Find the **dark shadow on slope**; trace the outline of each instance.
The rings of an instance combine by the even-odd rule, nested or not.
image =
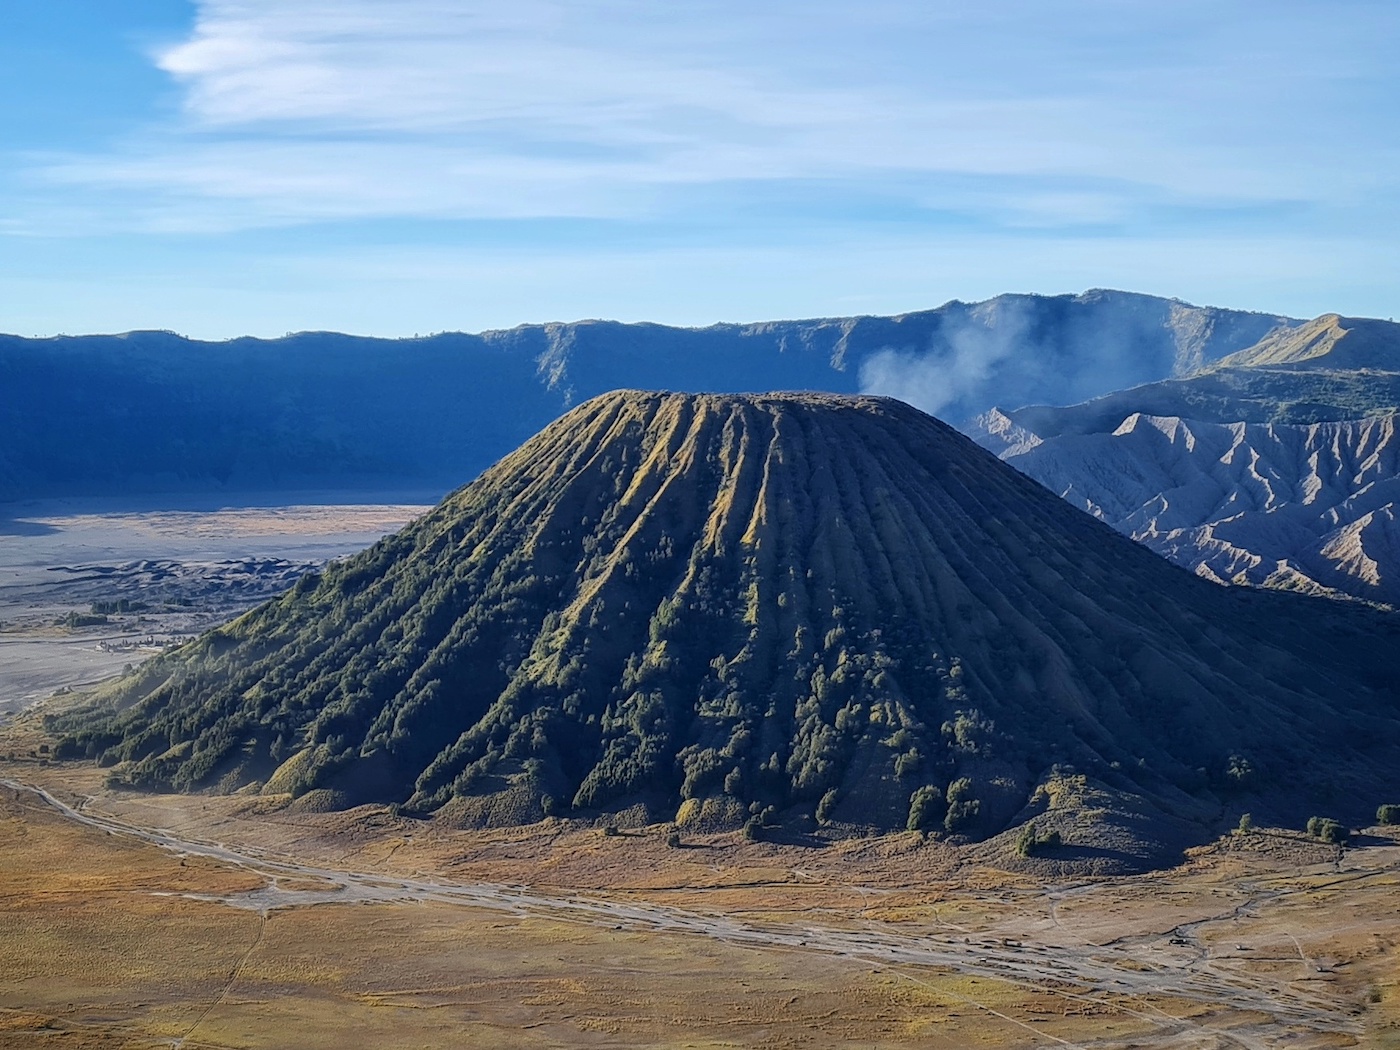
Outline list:
[[[45,536],[55,534],[61,531],[58,527],[39,522],[30,521],[20,518],[8,518],[0,517],[0,536],[29,537]]]

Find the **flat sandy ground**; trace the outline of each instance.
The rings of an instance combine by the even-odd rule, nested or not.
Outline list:
[[[33,712],[0,729],[0,1047],[1082,1047],[1400,1047],[1400,842],[1376,828],[1344,852],[1279,832],[1236,836],[1197,851],[1176,869],[1132,878],[1050,880],[998,870],[986,854],[901,835],[820,847],[743,842],[737,835],[696,836],[668,849],[663,827],[609,834],[556,821],[508,831],[466,832],[368,807],[342,814],[293,814],[282,798],[143,795],[111,792],[88,763],[52,763]],[[116,652],[111,665],[73,663],[113,633],[66,635],[42,622],[104,598],[159,595],[160,609],[139,613],[174,635],[258,601],[282,568],[238,574],[228,567],[244,558],[303,566],[362,545],[422,508],[406,505],[147,514],[110,510],[14,517],[0,540],[13,631],[0,639],[39,652],[27,671],[6,666],[12,649],[0,649],[1,684],[12,706],[143,656]],[[175,576],[143,577],[142,561],[176,564]],[[51,578],[94,577],[66,591]]]
[[[454,831],[367,808],[349,814],[291,815],[274,799],[108,795],[90,767],[26,759],[0,764],[0,777],[43,785],[81,809],[82,824],[25,790],[0,788],[0,1046],[568,1046],[1277,1047],[1400,1046],[1400,844],[1375,832],[1363,847],[1342,852],[1258,833],[1201,850],[1179,869],[1149,876],[1048,884],[987,868],[909,835],[817,849],[747,843],[721,835],[667,849],[661,828],[612,836],[552,823],[495,834]],[[11,727],[8,741],[38,741]]]
[[[422,502],[368,502],[340,503],[279,497],[244,506],[220,507],[217,501],[187,500],[173,508],[146,509],[108,500],[58,501],[0,505],[0,713],[17,711],[61,688],[78,688],[105,679],[163,647],[225,621],[285,589],[305,570],[362,549],[430,508]],[[147,606],[133,613],[110,615],[108,624],[74,627],[55,625],[72,613],[91,614],[94,603],[124,600]]]

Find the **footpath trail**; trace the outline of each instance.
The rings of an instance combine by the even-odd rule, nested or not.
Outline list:
[[[187,895],[267,915],[280,909],[349,902],[426,902],[600,925],[627,931],[698,936],[758,949],[824,953],[877,967],[918,967],[994,979],[1063,998],[1070,1004],[1106,1006],[1152,1023],[1162,1038],[1208,1033],[1223,1044],[1256,1048],[1297,1044],[1302,1033],[1361,1035],[1365,1029],[1344,1003],[1301,987],[1296,975],[1260,973],[1216,965],[1196,937],[1196,923],[1127,944],[1054,945],[944,932],[947,928],[903,930],[893,923],[863,921],[858,928],[742,920],[638,900],[541,891],[524,886],[408,878],[309,865],[251,847],[189,838],[165,828],[146,828],[72,806],[39,787],[0,777],[0,786],[31,794],[68,819],[102,832],[134,838],[176,853],[222,861],[261,875],[268,881],[260,889],[229,895]],[[1164,1012],[1151,1001],[1181,1000],[1220,1010],[1263,1016],[1267,1021],[1223,1028]],[[901,975],[922,985],[926,981],[905,971]]]

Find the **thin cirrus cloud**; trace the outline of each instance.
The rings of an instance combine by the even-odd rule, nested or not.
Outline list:
[[[31,212],[57,226],[66,207],[77,225],[194,232],[380,218],[504,219],[588,218],[654,221],[690,214],[702,198],[716,224],[734,220],[758,184],[822,184],[838,216],[851,197],[878,196],[913,214],[946,212],[998,229],[1131,225],[1159,210],[1339,209],[1375,193],[1379,168],[1304,150],[1278,163],[1281,135],[1336,125],[1339,103],[1375,83],[1382,56],[1365,38],[1366,20],[1390,19],[1381,6],[1349,5],[1367,16],[1339,26],[1302,3],[1244,5],[1230,13],[1190,0],[1151,15],[1112,0],[1005,3],[977,13],[960,4],[882,1],[862,8],[830,0],[745,6],[728,0],[573,0],[397,0],[202,0],[188,38],[152,56],[180,90],[179,115],[106,150],[34,160],[30,182],[79,195]],[[1348,45],[1346,61],[1327,65],[1313,59],[1321,44]],[[1365,112],[1344,118],[1365,131]]]

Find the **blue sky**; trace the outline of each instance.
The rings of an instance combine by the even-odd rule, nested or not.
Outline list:
[[[1009,291],[1069,292],[1099,285],[1276,312],[1400,315],[1400,4],[1382,2],[1030,0],[1026,2],[637,0],[5,0],[0,7],[0,330],[32,335],[165,327],[204,338],[324,328],[389,335],[593,317],[687,323],[912,310]]]

